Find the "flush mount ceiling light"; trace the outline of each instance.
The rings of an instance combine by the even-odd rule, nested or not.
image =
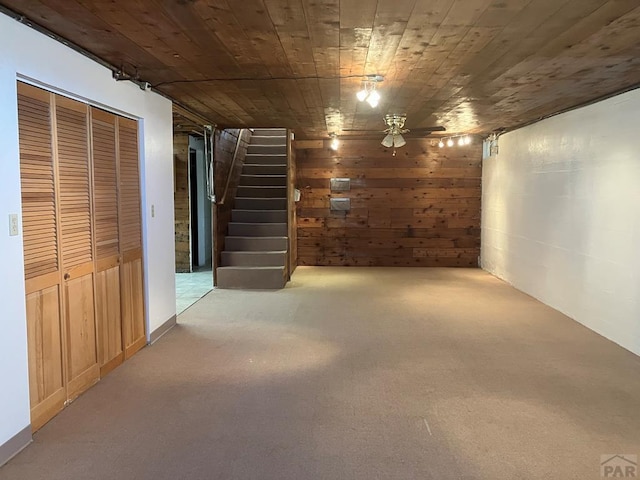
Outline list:
[[[361,90],[357,92],[356,96],[358,100],[362,102],[365,101],[373,108],[377,107],[381,98],[380,94],[376,89],[376,85],[384,80],[384,77],[380,75],[368,75],[363,81]]]

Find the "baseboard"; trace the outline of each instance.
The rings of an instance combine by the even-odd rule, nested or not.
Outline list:
[[[0,467],[10,460],[32,442],[32,435],[31,426],[27,426],[21,431],[6,442],[0,446]]]
[[[166,321],[159,327],[150,334],[150,344],[154,344],[161,337],[177,324],[177,319],[176,315],[174,315]]]

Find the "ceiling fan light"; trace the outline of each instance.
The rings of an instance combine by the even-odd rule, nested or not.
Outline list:
[[[381,143],[382,145],[388,148],[394,145],[394,139],[393,135],[389,134],[387,134],[384,138]]]
[[[379,93],[375,90],[374,90],[372,91],[371,91],[366,99],[367,103],[373,108],[377,107],[378,104],[380,99],[381,98]]]
[[[402,146],[406,145],[406,142],[402,135],[398,134],[393,136],[393,146],[396,148],[402,147]]]
[[[339,140],[335,137],[331,140],[330,144],[330,148],[335,151],[338,150],[339,144]]]
[[[363,89],[358,92],[357,92],[356,96],[359,101],[363,101],[367,98],[368,92],[367,90],[363,88]]]

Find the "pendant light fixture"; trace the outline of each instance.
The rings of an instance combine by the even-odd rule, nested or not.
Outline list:
[[[376,108],[380,101],[381,97],[380,93],[376,90],[377,84],[383,81],[384,77],[380,75],[368,75],[362,82],[362,86],[361,90],[356,93],[357,100],[361,102],[366,101],[372,108]]]

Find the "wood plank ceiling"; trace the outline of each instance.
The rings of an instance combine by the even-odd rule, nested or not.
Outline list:
[[[295,130],[299,138],[321,138],[350,129],[382,130],[384,113],[408,113],[407,127],[445,126],[449,133],[487,133],[502,127],[511,128],[612,93],[640,84],[640,3],[636,0],[247,0],[157,0],[135,1],[97,0],[0,0],[1,4],[144,81],[220,127],[289,127]],[[383,99],[376,110],[355,99],[364,75],[381,74],[385,80],[378,86]]]

